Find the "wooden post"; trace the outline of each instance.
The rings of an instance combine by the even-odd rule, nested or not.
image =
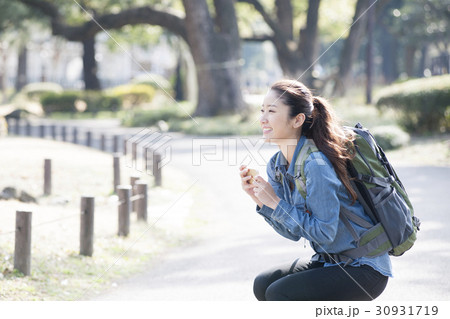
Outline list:
[[[75,126],[73,129],[73,143],[76,144],[78,143],[78,130]]]
[[[140,180],[136,182],[137,194],[141,196],[137,201],[137,219],[140,220],[147,221],[147,206],[148,200],[147,183],[144,181]]]
[[[86,145],[87,147],[91,147],[92,145],[92,133],[91,131],[87,131],[86,134]]]
[[[106,150],[106,139],[105,134],[101,134],[100,141],[100,148],[103,152],[104,151]]]
[[[81,202],[80,209],[81,213],[80,218],[80,255],[89,256],[93,256],[94,231],[94,213],[95,201],[94,197],[81,197]]]
[[[18,117],[15,121],[14,131],[15,135],[20,135],[20,120]]]
[[[39,124],[39,137],[44,138],[45,138],[45,126],[41,124],[40,126]]]
[[[136,142],[132,142],[132,164],[136,169],[137,151],[137,144]]]
[[[120,155],[119,153],[115,153],[113,156],[113,180],[114,192],[117,193],[117,187],[120,183]]]
[[[11,123],[12,125],[12,122],[10,118],[5,118],[7,125],[7,134],[10,135],[13,133]]]
[[[130,184],[132,188],[132,195],[130,196],[135,196],[137,193],[136,183],[139,179],[140,177],[136,175],[132,175],[131,177],[130,175]],[[132,202],[132,212],[137,212],[137,201],[135,200],[133,201]]]
[[[151,164],[149,164],[149,154],[150,149],[146,147],[144,147],[143,150],[143,159],[144,163],[143,168],[146,173],[150,170]]]
[[[66,126],[62,126],[61,129],[61,135],[62,141],[64,141],[65,142],[67,137],[67,133]]]
[[[157,153],[158,152],[153,152],[153,166],[152,168],[153,174],[155,181],[155,186],[162,186],[162,171],[160,166],[161,158],[161,154]]]
[[[26,276],[30,275],[31,271],[31,230],[32,212],[24,211],[16,211],[16,226],[15,239],[14,262],[14,269],[16,269],[23,273]]]
[[[125,137],[123,141],[123,155],[126,156],[127,154],[127,138]]]
[[[51,159],[45,159],[44,162],[44,195],[50,195],[52,190],[52,182],[51,163]]]
[[[117,153],[119,150],[119,137],[118,135],[114,135],[113,140],[113,153]]]
[[[52,139],[56,139],[56,125],[51,125],[50,127]]]
[[[26,136],[31,136],[31,126],[30,122],[27,121],[25,129],[25,132]]]
[[[118,211],[118,236],[128,236],[130,228],[130,219],[131,203],[130,199],[131,195],[131,185],[117,185],[117,191],[119,200]]]

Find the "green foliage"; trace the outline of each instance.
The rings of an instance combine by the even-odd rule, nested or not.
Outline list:
[[[342,36],[346,37],[353,20],[354,10],[355,12],[356,1],[354,0],[335,1],[331,0],[323,0],[319,9],[319,25],[320,39],[326,43],[332,43]]]
[[[119,110],[122,106],[122,102],[121,97],[113,96],[104,93],[100,91],[84,91],[80,93],[79,100],[86,102],[86,112],[97,113],[101,111],[111,111],[115,112]]]
[[[397,126],[391,125],[389,126],[379,126],[374,128],[370,130],[381,147],[385,151],[400,148],[405,146],[409,143],[410,139],[410,135]]]
[[[68,113],[83,112],[87,112],[96,113],[102,111],[110,111],[117,112],[121,107],[122,103],[120,97],[111,96],[100,91],[68,91],[60,93],[48,93],[41,96],[41,105],[46,115],[56,112]]]
[[[437,43],[440,42],[447,43],[450,35],[450,30],[448,21],[448,2],[439,0],[418,0],[414,1],[404,1],[402,6],[392,11],[392,14],[394,18],[390,24],[390,29],[397,35],[400,40],[413,45],[423,42],[431,43],[433,42]],[[389,18],[387,15],[383,18]]]
[[[144,84],[124,84],[126,85],[121,85],[111,89],[108,91],[111,95],[121,99],[123,102],[125,108],[129,108],[140,104],[152,101],[155,95],[156,91],[152,86]]]
[[[42,94],[40,100],[43,110],[46,115],[56,112],[65,112],[72,113],[76,112],[75,103],[79,96],[78,92],[70,92],[56,93],[50,92],[52,93],[46,93]]]
[[[421,133],[444,132],[450,130],[450,75],[427,78],[407,81],[403,83],[392,85],[380,91],[376,104],[378,108],[385,107],[389,107],[398,110],[400,114],[399,124],[403,126],[408,132]]]

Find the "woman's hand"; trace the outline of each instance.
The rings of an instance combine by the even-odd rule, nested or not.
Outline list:
[[[280,200],[280,198],[276,195],[274,190],[272,186],[260,176],[258,176],[254,178],[253,188],[254,196],[261,202],[265,205],[273,209],[277,207]]]
[[[243,190],[252,198],[259,207],[263,207],[263,203],[255,196],[254,189],[257,185],[254,183],[250,183],[250,181],[253,177],[252,176],[248,174],[249,169],[245,165],[241,165],[240,168],[241,185]]]

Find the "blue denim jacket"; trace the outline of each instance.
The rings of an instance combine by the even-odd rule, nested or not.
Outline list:
[[[304,170],[306,181],[307,196],[305,200],[297,189],[294,182],[294,175],[295,161],[305,141],[306,137],[302,136],[297,145],[292,162],[286,171],[286,160],[280,151],[272,157],[267,167],[268,178],[277,196],[281,199],[278,205],[274,210],[264,205],[262,208],[257,207],[257,212],[262,215],[269,224],[280,234],[289,239],[297,241],[302,237],[310,241],[312,248],[318,253],[338,253],[356,247],[353,237],[339,218],[339,212],[341,206],[370,222],[369,217],[365,214],[362,205],[357,201],[353,204],[348,192],[337,176],[331,163],[322,152],[312,152],[305,161]],[[368,265],[386,276],[392,276],[392,268],[389,255],[387,253],[374,258],[361,257],[353,261],[350,265],[357,266],[364,264]],[[350,221],[359,236],[365,229]],[[323,261],[321,256],[317,254],[311,258],[315,260]],[[332,266],[326,262],[325,266]]]

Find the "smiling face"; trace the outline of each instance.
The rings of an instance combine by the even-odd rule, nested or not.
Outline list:
[[[260,123],[266,142],[273,142],[277,144],[293,140],[297,141],[301,134],[301,126],[304,120],[304,114],[299,114],[293,118],[290,117],[290,107],[283,102],[278,91],[270,90],[265,97],[261,109]]]

